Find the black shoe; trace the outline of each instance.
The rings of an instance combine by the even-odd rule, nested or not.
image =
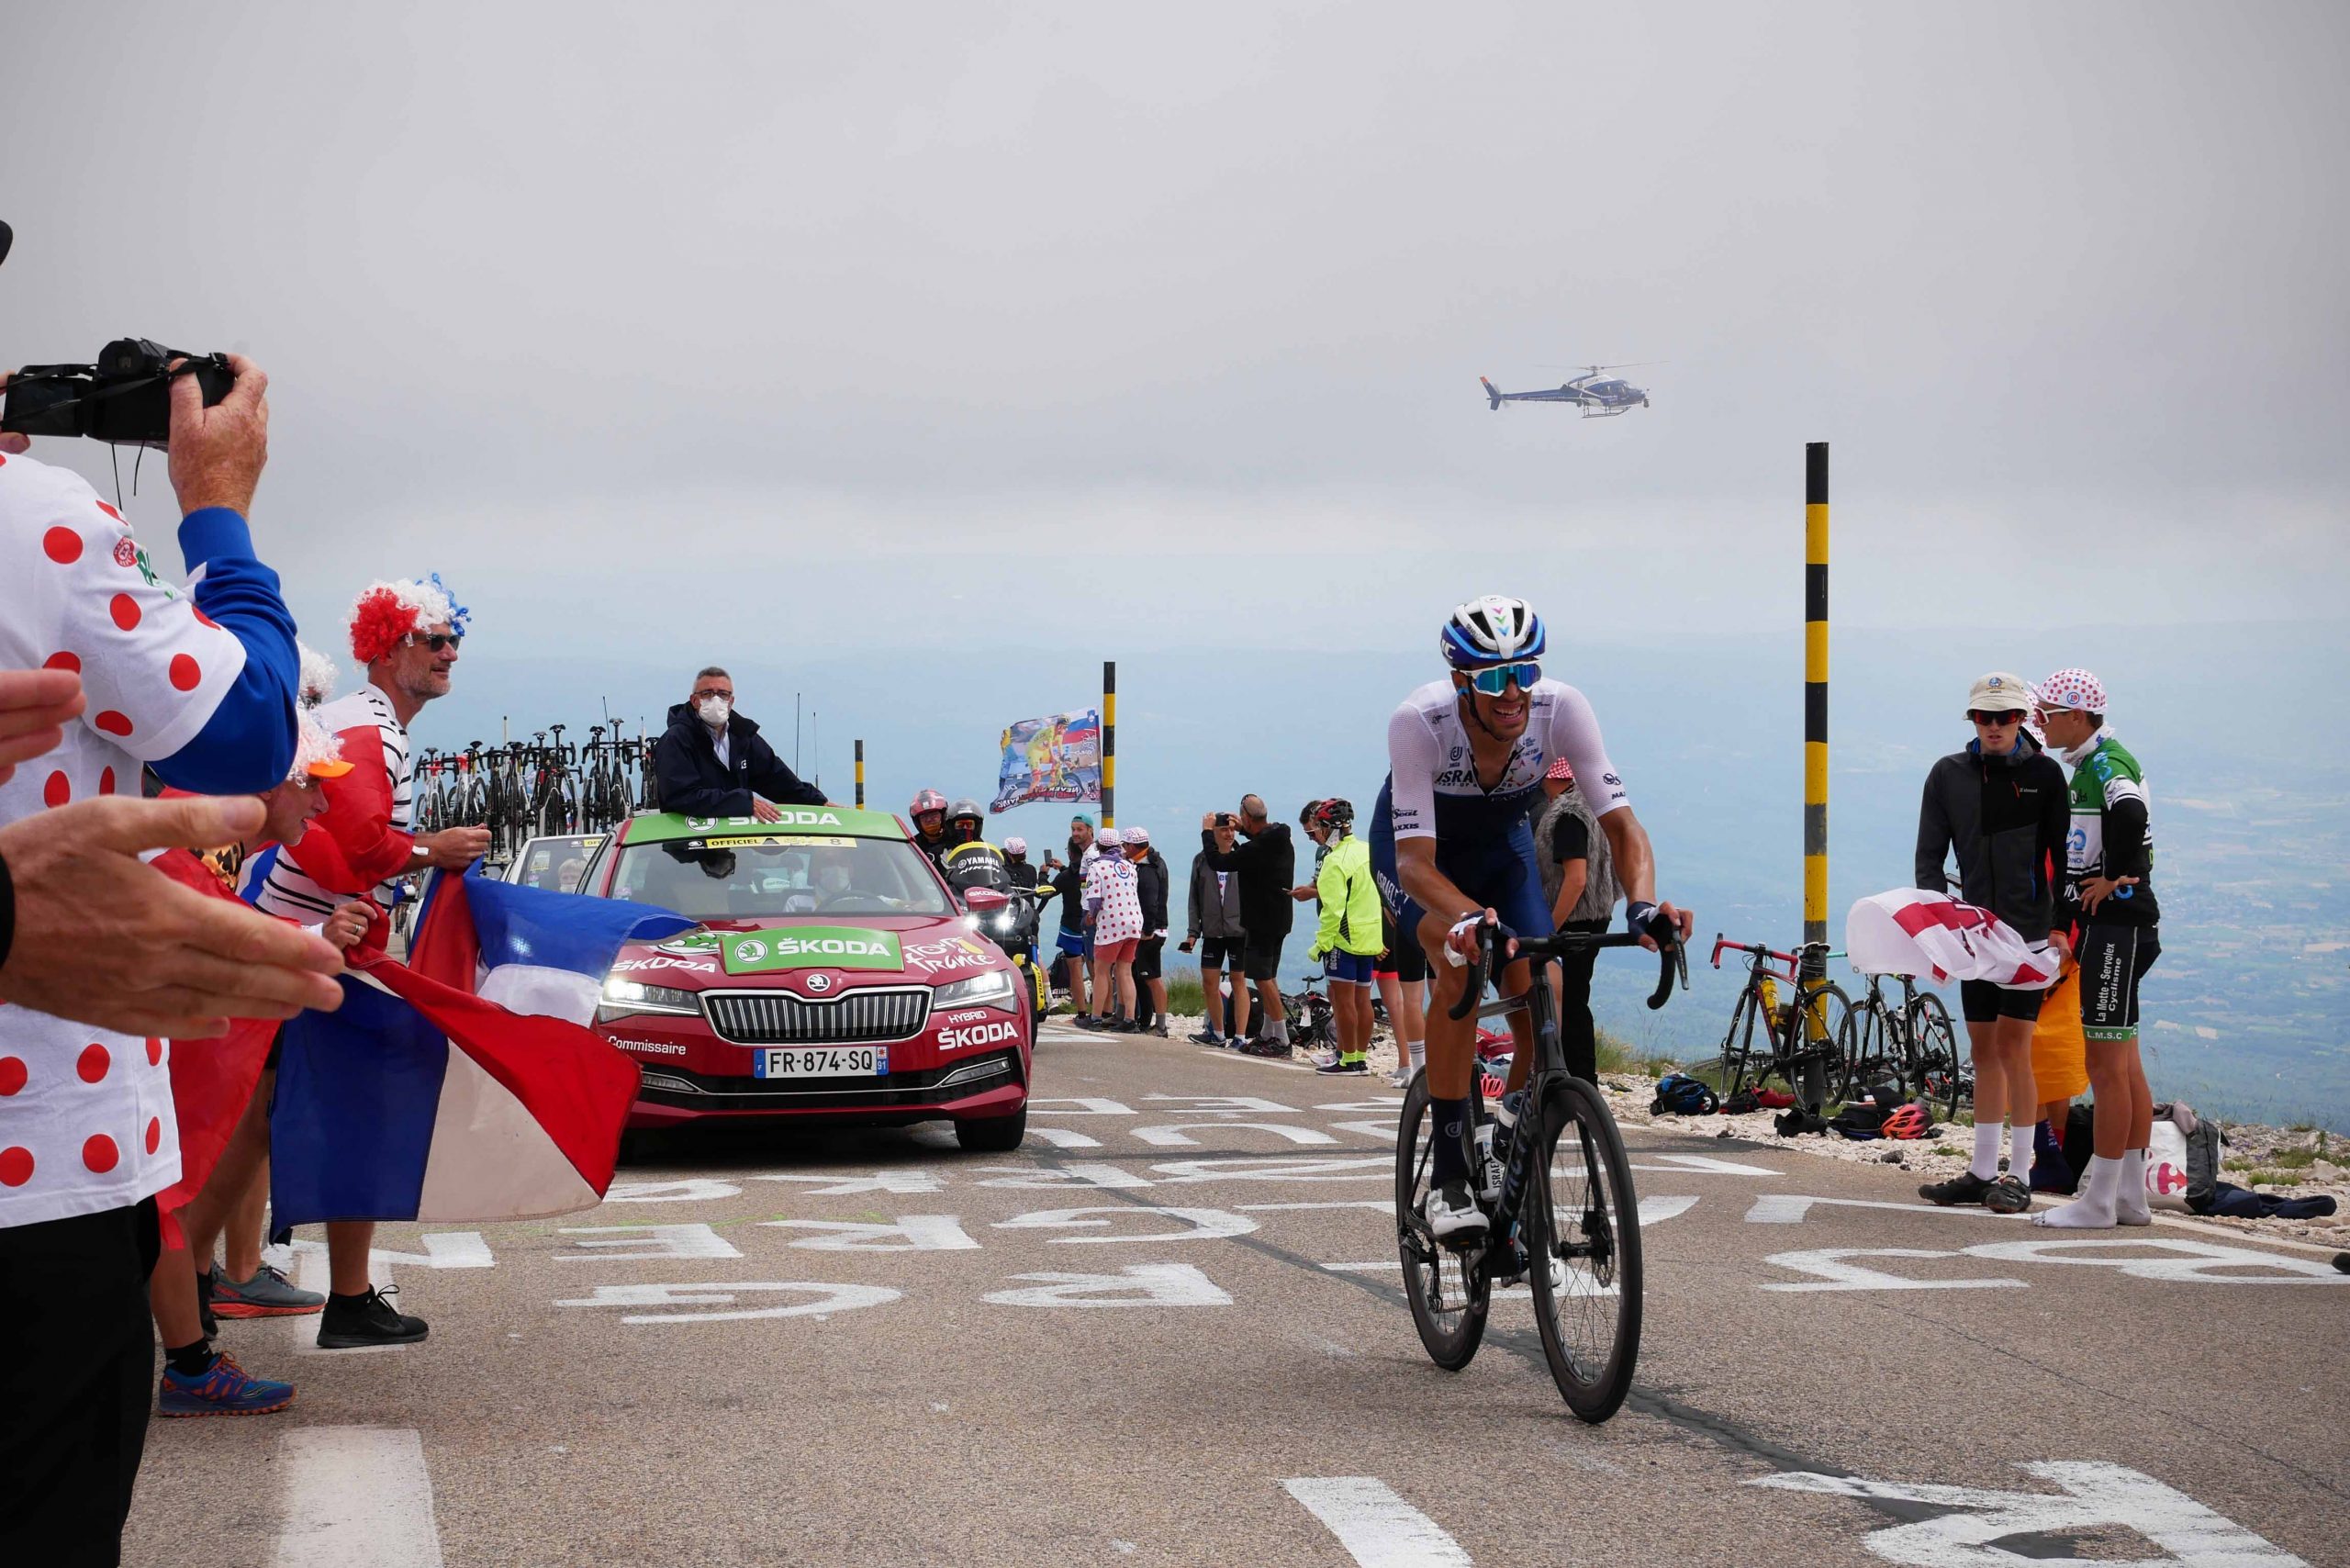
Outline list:
[[[419,1342],[426,1338],[430,1330],[423,1319],[400,1314],[386,1298],[386,1293],[371,1287],[364,1295],[350,1297],[330,1294],[321,1316],[317,1343],[320,1349],[351,1349]],[[397,1294],[397,1286],[388,1288],[391,1294]]]
[[[1975,1175],[1970,1170],[1945,1182],[1923,1184],[1918,1189],[1920,1196],[1940,1206],[1980,1205],[1993,1183]]]
[[[1293,1054],[1293,1047],[1287,1041],[1270,1038],[1251,1038],[1236,1047],[1243,1054],[1259,1058],[1288,1058]]]

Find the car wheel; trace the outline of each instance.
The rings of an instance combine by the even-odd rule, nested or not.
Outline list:
[[[1026,1111],[1024,1103],[1021,1110],[1009,1116],[979,1119],[958,1120],[954,1124],[957,1139],[963,1150],[983,1153],[1002,1153],[1017,1149],[1024,1138]]]

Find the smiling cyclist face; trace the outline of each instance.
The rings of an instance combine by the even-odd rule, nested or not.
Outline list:
[[[1469,705],[1473,717],[1486,732],[1501,741],[1513,742],[1525,733],[1530,707],[1527,688],[1518,684],[1523,671],[1529,666],[1505,666],[1509,677],[1498,695],[1483,690],[1469,671],[1453,671],[1453,684],[1461,700]],[[1479,672],[1490,678],[1498,672]]]

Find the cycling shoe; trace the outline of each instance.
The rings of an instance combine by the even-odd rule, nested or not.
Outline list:
[[[1467,1182],[1456,1181],[1430,1190],[1425,1201],[1424,1215],[1434,1235],[1440,1244],[1458,1249],[1471,1248],[1483,1241],[1490,1223]]]

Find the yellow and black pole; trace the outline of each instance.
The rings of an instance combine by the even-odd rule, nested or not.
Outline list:
[[[1103,666],[1102,708],[1101,758],[1102,827],[1115,827],[1114,802],[1115,767],[1115,661],[1105,661]]]
[[[860,738],[855,741],[855,804],[859,810],[866,806],[866,787],[864,741]]]
[[[1807,442],[1806,450],[1806,511],[1803,849],[1804,853],[1803,957],[1798,969],[1799,988],[1805,991],[1825,980],[1829,907],[1828,867],[1829,494],[1829,442]],[[1826,1098],[1825,1070],[1817,1065],[1806,1071],[1802,1089],[1805,1103],[1815,1107]],[[1807,1009],[1815,1044],[1825,1022],[1818,1009]]]

